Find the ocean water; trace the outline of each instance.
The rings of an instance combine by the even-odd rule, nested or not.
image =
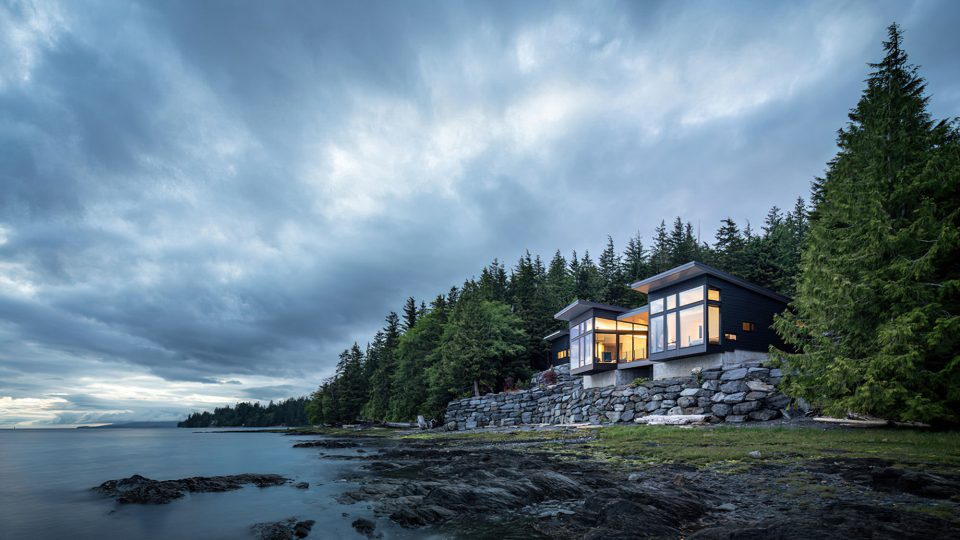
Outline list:
[[[317,520],[309,538],[362,538],[350,525],[359,516],[373,520],[385,538],[431,537],[428,531],[405,530],[383,518],[375,517],[367,502],[343,506],[336,501],[336,495],[356,486],[343,478],[356,473],[361,462],[323,457],[319,454],[356,454],[355,449],[291,448],[294,441],[312,438],[271,433],[202,432],[190,429],[59,429],[51,430],[0,430],[0,540],[41,539],[251,539],[250,525],[293,517]],[[105,481],[138,474],[158,480],[243,473],[273,473],[311,484],[307,491],[289,485],[261,488],[250,486],[231,492],[191,494],[165,505],[121,505],[90,489]]]

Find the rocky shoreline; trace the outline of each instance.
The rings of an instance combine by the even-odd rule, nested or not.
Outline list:
[[[521,436],[509,443],[449,439],[393,441],[375,454],[363,455],[365,474],[350,479],[361,486],[341,494],[339,502],[372,504],[376,513],[408,528],[428,527],[433,531],[456,537],[590,538],[688,538],[692,539],[815,538],[855,539],[951,537],[956,533],[957,523],[917,509],[931,499],[960,501],[960,478],[899,469],[882,460],[842,458],[801,463],[768,463],[758,455],[733,470],[718,466],[699,468],[678,463],[639,467],[594,459],[587,436],[545,446],[539,441],[524,441]],[[351,438],[338,438],[336,448],[343,448]]]

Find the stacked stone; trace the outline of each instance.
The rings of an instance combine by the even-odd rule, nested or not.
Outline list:
[[[601,424],[632,421],[647,415],[710,415],[714,421],[737,423],[752,420],[762,421],[776,418],[791,400],[776,389],[782,375],[780,370],[763,367],[760,362],[748,362],[743,364],[707,369],[686,378],[654,380],[635,386],[614,386],[584,389],[580,377],[570,377],[568,371],[561,375],[558,367],[558,384],[544,386],[542,376],[533,378],[535,385],[528,391],[508,392],[458,400],[449,403],[445,417],[445,429],[462,430],[490,426],[512,426],[526,424],[557,424],[580,423]]]

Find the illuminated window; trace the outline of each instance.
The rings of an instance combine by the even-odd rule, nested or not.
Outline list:
[[[704,288],[702,285],[697,287],[683,291],[679,293],[679,305],[682,306],[702,301],[704,297]]]
[[[662,312],[664,308],[664,298],[659,298],[661,299],[654,300],[649,303],[649,313],[654,314]]]
[[[709,287],[707,296],[709,301],[720,301],[720,292],[718,289],[710,288]]]
[[[560,360],[564,359],[569,357],[569,351],[568,349],[564,349],[557,352],[557,359]]]
[[[634,360],[641,360],[647,358],[647,336],[643,335],[632,335],[633,347],[633,354]]]
[[[650,347],[652,353],[664,352],[664,343],[665,339],[664,332],[664,316],[659,316],[650,318],[650,330],[651,342]]]
[[[698,306],[679,310],[680,328],[679,336],[680,348],[701,345],[704,343],[704,316],[703,305]]]
[[[707,314],[708,322],[708,339],[710,344],[720,344],[720,310],[719,306],[709,305]]]
[[[633,323],[618,321],[617,324],[617,331],[632,331],[635,329],[635,325]]]
[[[600,333],[595,335],[596,337],[596,352],[595,357],[599,362],[608,363],[612,363],[616,361],[616,356],[617,334],[610,334]]]
[[[666,309],[669,310],[677,308],[677,294],[672,294],[666,297]]]
[[[617,329],[617,321],[613,320],[600,318],[596,318],[595,323],[595,328],[599,331],[603,330],[616,331]]]
[[[755,330],[755,324],[751,322],[743,322],[742,325],[742,330],[745,332],[754,332]]]
[[[724,335],[724,339],[731,341],[736,341],[737,339],[737,335],[732,333],[725,333]]]
[[[677,327],[675,313],[667,313],[666,319],[667,350],[672,350],[676,349],[677,343]]]
[[[632,336],[628,334],[622,334],[618,336],[618,358],[619,362],[631,362],[633,359],[633,345]]]

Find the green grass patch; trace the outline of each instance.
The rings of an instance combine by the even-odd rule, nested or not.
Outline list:
[[[875,429],[759,428],[740,427],[686,428],[670,426],[613,426],[599,430],[593,445],[611,458],[653,463],[686,463],[695,465],[730,464],[753,459],[747,456],[750,451],[761,451],[762,460],[812,460],[826,458],[874,458],[888,460],[896,464],[911,465],[923,464],[945,469],[960,469],[960,432],[928,432],[913,430]]]
[[[593,435],[592,432],[559,430],[549,430],[527,431],[518,431],[476,432],[426,433],[409,434],[401,438],[409,440],[433,440],[454,443],[458,442],[479,443],[489,443],[494,444],[498,443],[537,442],[541,441],[545,443],[577,439]]]

